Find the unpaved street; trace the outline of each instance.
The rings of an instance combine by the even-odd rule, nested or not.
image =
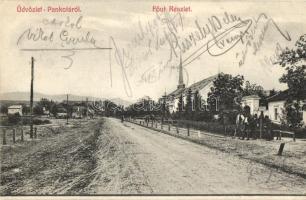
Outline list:
[[[288,174],[266,166],[243,159],[233,155],[215,150],[158,132],[144,128],[128,122],[121,123],[119,120],[108,118],[105,123],[103,132],[106,136],[101,136],[101,147],[98,151],[98,160],[96,172],[96,176],[87,189],[89,193],[106,194],[104,193],[121,194],[203,194],[302,194],[306,194],[306,180],[297,176]]]
[[[69,125],[62,125],[58,132],[51,132],[47,129],[39,129],[39,135],[37,140],[31,140],[13,145],[1,145],[1,184],[0,191],[1,195],[48,194],[66,195],[115,194],[306,194],[306,179],[244,159],[232,154],[213,149],[155,131],[127,122],[121,123],[119,119],[107,118],[99,118],[91,120],[72,120]]]

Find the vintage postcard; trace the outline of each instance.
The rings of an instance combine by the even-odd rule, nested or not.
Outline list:
[[[270,0],[170,1],[122,0],[114,1],[56,0],[42,1],[2,0],[0,4],[0,134],[1,198],[46,198],[50,199],[75,197],[92,199],[109,198],[171,198],[211,198],[215,199],[232,198],[269,198],[306,199],[306,1]]]

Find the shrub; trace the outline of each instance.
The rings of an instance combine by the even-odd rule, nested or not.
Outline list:
[[[8,117],[8,123],[11,124],[15,125],[19,123],[21,121],[21,117],[20,117],[19,113],[14,113],[16,114],[10,115]]]
[[[34,119],[33,120],[33,124],[35,125],[50,124],[51,122],[52,121],[48,120]],[[31,121],[31,119],[29,118],[23,118],[22,123],[24,125],[30,125]]]
[[[48,120],[46,120],[34,119],[33,122],[34,125],[40,125],[45,124],[49,124],[52,123]]]

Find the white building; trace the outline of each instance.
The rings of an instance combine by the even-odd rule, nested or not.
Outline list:
[[[191,97],[192,103],[192,108],[195,109],[194,104],[194,95],[197,90],[199,96],[201,96],[202,101],[206,102],[206,106],[207,104],[208,93],[210,92],[210,88],[213,86],[213,82],[217,77],[219,75],[215,75],[202,80],[193,84],[186,88],[183,79],[183,75],[182,60],[180,60],[179,73],[179,80],[178,84],[177,89],[170,93],[170,94],[166,95],[166,102],[169,108],[170,113],[176,112],[178,109],[179,99],[182,94],[183,100],[183,110],[185,107],[186,103],[186,99],[188,91],[190,88],[192,93]]]
[[[288,100],[288,90],[283,91],[269,98],[268,99],[268,114],[269,118],[272,122],[277,124],[281,124],[282,120],[284,120],[285,119],[283,111],[285,110],[285,103],[287,98]],[[301,114],[303,118],[304,126],[306,125],[306,115],[305,113],[306,111],[301,110]],[[304,99],[301,106],[306,105],[306,94],[303,94]]]
[[[260,109],[259,100],[260,102],[260,97],[257,95],[249,95],[251,96],[247,96],[243,97],[241,103],[242,107],[248,106],[250,109],[250,114],[252,115],[257,114],[257,116],[260,110],[259,107]]]
[[[22,108],[22,105],[12,105],[8,107],[8,114],[11,115],[17,114],[18,113],[21,117],[23,115],[22,110],[23,106]]]

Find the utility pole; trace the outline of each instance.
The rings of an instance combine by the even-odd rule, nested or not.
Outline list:
[[[88,120],[88,98],[86,98],[86,117]]]
[[[69,119],[68,114],[68,107],[69,109],[68,100],[68,93],[67,96],[67,102],[66,115],[66,121],[67,119],[66,124],[68,124],[68,117]]]
[[[30,138],[33,138],[33,90],[34,74],[34,59],[35,58],[31,57],[31,79],[30,94]]]

